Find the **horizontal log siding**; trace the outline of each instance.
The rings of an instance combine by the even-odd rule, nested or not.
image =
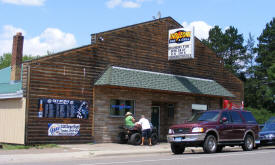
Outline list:
[[[210,49],[206,47],[196,38],[195,59],[188,60],[168,61],[168,48],[167,44],[168,38],[168,30],[180,27],[180,25],[170,18],[166,18],[152,22],[141,24],[107,32],[97,34],[97,37],[102,36],[104,39],[103,43],[99,41],[95,44],[45,57],[26,63],[23,68],[23,79],[27,79],[27,64],[31,67],[31,73],[29,95],[30,104],[28,110],[29,119],[27,133],[27,141],[29,144],[40,143],[79,143],[88,142],[93,139],[93,84],[109,65],[119,66],[129,68],[159,72],[188,76],[205,78],[215,80],[238,97],[233,99],[238,104],[243,98],[243,89],[242,82],[223,68],[223,65],[220,60]],[[89,120],[71,119],[50,119],[37,117],[38,109],[38,98],[49,98],[66,99],[85,100],[89,102],[90,111]],[[81,123],[80,137],[47,137],[47,123]],[[24,95],[26,95],[26,81],[23,80]],[[85,78],[83,72],[84,67],[86,72]]]
[[[27,74],[27,68],[29,64],[30,70],[29,99],[28,113],[27,136],[27,144],[52,143],[85,143],[93,141],[92,134],[93,110],[93,89],[92,82],[94,76],[93,69],[94,64],[92,59],[93,53],[89,46],[80,49],[87,49],[84,53],[78,50],[74,50],[69,53],[65,53],[55,57],[43,58],[39,60],[35,60],[25,64],[26,65],[23,71],[23,76]],[[89,119],[51,118],[37,118],[39,109],[38,104],[40,98],[70,99],[71,100],[86,100],[89,104]],[[72,137],[48,137],[48,123],[71,123],[80,124],[80,136]],[[27,88],[24,82],[23,89]]]

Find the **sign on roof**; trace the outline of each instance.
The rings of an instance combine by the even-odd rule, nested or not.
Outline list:
[[[194,27],[192,30],[188,30],[183,28],[178,28],[180,29],[175,29],[169,30],[169,34],[168,39],[169,37],[168,44],[168,60],[190,59],[194,58]]]

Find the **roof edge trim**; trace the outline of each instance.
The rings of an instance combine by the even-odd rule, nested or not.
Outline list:
[[[17,93],[12,93],[0,94],[0,100],[3,99],[7,99],[18,98],[22,98],[23,96],[23,91],[21,90],[19,91],[15,92]]]
[[[178,26],[183,27],[182,25],[173,18],[170,16],[166,16],[168,17],[164,17],[159,19],[151,20],[143,22],[130,25],[126,26],[125,26],[118,28],[113,29],[100,32],[90,34],[90,35],[97,34],[102,34],[111,32],[123,29],[126,29],[132,27],[141,25],[146,24],[152,23],[156,21],[162,21],[166,19],[170,19],[175,22]]]

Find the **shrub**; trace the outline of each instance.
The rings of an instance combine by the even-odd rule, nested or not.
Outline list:
[[[275,116],[275,113],[271,113],[271,112],[267,110],[262,108],[263,109],[257,109],[249,107],[246,107],[248,108],[244,108],[247,110],[251,112],[252,112],[253,115],[258,123],[259,124],[264,124],[270,117]]]

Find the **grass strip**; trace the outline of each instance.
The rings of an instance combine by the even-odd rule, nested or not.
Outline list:
[[[6,150],[10,150],[25,149],[29,149],[34,148],[38,149],[51,148],[56,148],[59,146],[55,144],[47,144],[31,145],[21,145],[5,144],[0,144],[2,147],[2,149]]]

